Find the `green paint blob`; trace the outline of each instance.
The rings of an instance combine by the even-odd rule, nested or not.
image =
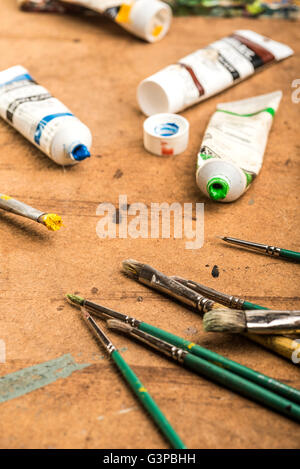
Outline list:
[[[228,182],[224,179],[220,177],[214,177],[209,180],[207,184],[207,191],[211,199],[216,200],[221,200],[225,198],[229,190],[229,186]]]

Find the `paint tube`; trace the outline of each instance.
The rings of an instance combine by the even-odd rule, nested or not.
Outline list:
[[[177,113],[192,105],[220,92],[253,74],[267,64],[281,60],[293,54],[292,50],[287,46],[249,30],[238,30],[231,35],[215,42],[183,58],[176,64],[167,67],[142,81],[138,88],[137,97],[140,108],[147,116],[158,113]]]
[[[81,121],[72,114],[68,108],[55,98],[43,87],[37,84],[24,67],[19,65],[0,72],[0,114],[5,120],[42,151],[48,155],[52,160],[61,165],[72,165],[90,156],[89,150],[91,146],[92,138],[90,131]]]
[[[248,188],[261,169],[269,132],[272,125],[274,115],[278,108],[282,95],[281,90],[271,93],[238,101],[219,104],[208,125],[203,140],[198,156],[196,179],[197,184],[202,192],[213,200],[221,202],[231,202],[240,197]]]
[[[155,42],[163,38],[169,30],[172,18],[172,11],[169,5],[159,0],[62,0],[19,0],[19,4],[21,9],[29,11],[70,11],[77,8],[86,8],[97,13],[105,15],[125,29],[135,35],[149,42]]]

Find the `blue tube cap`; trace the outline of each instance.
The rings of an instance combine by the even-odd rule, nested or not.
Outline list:
[[[74,160],[79,161],[81,161],[91,156],[89,151],[87,147],[85,145],[81,144],[79,144],[73,149],[71,153]]]

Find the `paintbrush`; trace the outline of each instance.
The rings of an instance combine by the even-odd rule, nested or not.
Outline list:
[[[300,262],[300,252],[293,251],[269,245],[251,242],[230,237],[221,237],[221,239],[230,244],[249,249],[269,256],[273,256],[281,258],[288,259]]]
[[[169,343],[176,347],[182,348],[192,354],[216,365],[224,369],[226,369],[244,378],[279,394],[300,404],[300,391],[279,381],[245,366],[187,340],[130,316],[121,313],[90,301],[75,295],[68,295],[66,297],[70,304],[88,310],[92,314],[103,319],[107,318],[113,318],[135,327],[140,330]],[[287,357],[291,360],[292,353]],[[267,337],[268,341],[272,336]]]
[[[186,367],[191,369],[202,376],[205,376],[228,388],[269,407],[300,422],[300,406],[260,386],[237,375],[219,367],[188,352],[149,334],[118,320],[112,319],[107,321],[108,326],[112,329],[120,331],[138,340],[159,351],[177,361]]]
[[[245,310],[251,309],[252,310],[256,309],[261,310],[269,309],[268,308],[249,302],[242,298],[235,296],[226,294],[218,291],[194,281],[185,279],[181,277],[175,276],[171,276],[172,279],[208,298],[221,304],[229,308]]]
[[[133,260],[125,260],[123,263],[123,271],[132,278],[153,288],[164,292],[186,304],[192,305],[197,311],[206,312],[206,311],[222,309],[219,304],[212,301],[208,303],[210,301],[195,291],[176,281],[172,278],[166,276],[150,266]],[[265,346],[269,349],[282,356],[287,357],[286,352],[282,350],[281,346],[275,338],[273,341],[267,340]],[[256,340],[254,335],[247,335],[248,338],[262,344],[263,340],[264,339]],[[195,295],[199,295],[201,299],[197,301]],[[187,296],[190,301],[185,301]],[[180,284],[182,288],[177,288]],[[201,304],[205,306],[201,308]],[[193,296],[191,292],[195,293]],[[290,356],[287,358],[291,358],[291,354]]]
[[[143,264],[135,260],[129,259],[122,262],[123,272],[135,280],[176,299],[177,300],[192,307],[199,312],[205,312],[220,305],[215,305],[214,302],[204,297],[195,291],[177,282],[172,278],[165,275],[154,268],[146,264]]]
[[[32,220],[42,224],[46,226],[50,231],[56,231],[60,229],[62,225],[62,220],[60,216],[52,213],[43,212],[32,207],[9,196],[0,193],[0,208],[4,210],[15,214]]]
[[[226,309],[205,313],[203,320],[204,329],[209,332],[220,332],[243,333],[247,332],[255,334],[277,334],[282,335],[287,334],[300,333],[300,311],[278,311],[273,310],[259,311],[255,310],[241,311],[230,309]]]
[[[124,378],[141,403],[151,416],[161,431],[169,441],[173,448],[180,449],[186,449],[186,447],[149,393],[110,340],[96,323],[87,310],[81,309],[84,318],[87,323],[106,350],[122,374]]]

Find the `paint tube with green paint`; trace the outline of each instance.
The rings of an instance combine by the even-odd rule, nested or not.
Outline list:
[[[230,202],[239,198],[248,188],[261,169],[269,132],[282,96],[281,90],[271,93],[233,102],[219,104],[208,125],[198,154],[196,180],[201,191],[213,200],[220,202]]]

